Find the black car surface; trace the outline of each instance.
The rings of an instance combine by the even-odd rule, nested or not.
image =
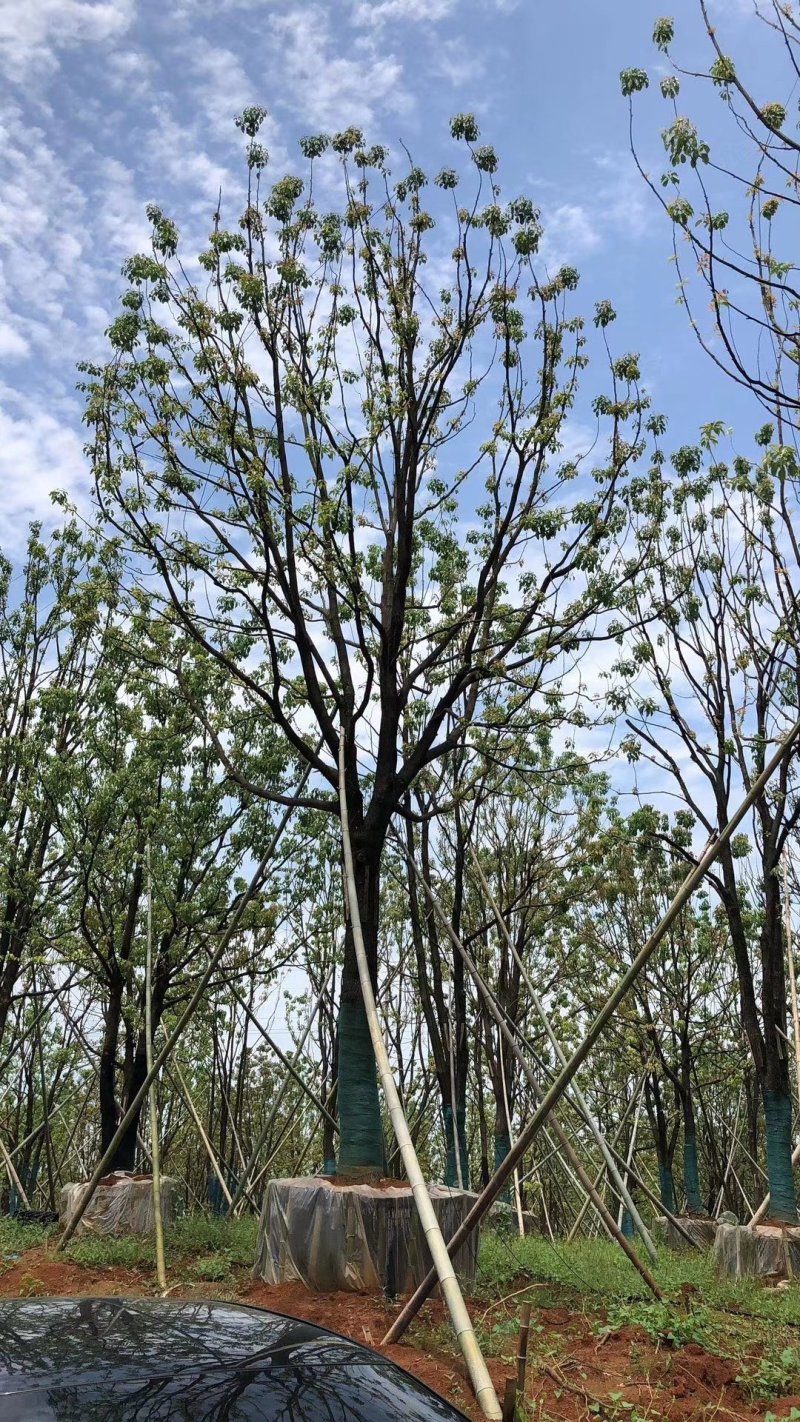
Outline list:
[[[0,1419],[4,1422],[192,1422],[410,1422],[465,1422],[463,1415],[407,1373],[369,1349],[311,1324],[253,1307],[218,1302],[152,1301],[115,1298],[49,1299],[0,1300]]]

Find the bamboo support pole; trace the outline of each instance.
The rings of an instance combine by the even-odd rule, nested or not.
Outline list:
[[[152,982],[152,956],[153,934],[151,846],[148,840],[146,848],[147,887],[146,924],[145,1018],[145,1039],[147,1072],[152,1078],[148,1092],[148,1100],[151,1142],[152,1184],[157,1280],[163,1295],[166,1291],[167,1285],[161,1191],[161,1182],[159,1124],[157,1097],[158,1074],[153,1071]]]
[[[290,1058],[283,1051],[259,1021],[252,1009],[231,984],[228,990],[245,1012],[248,1018],[277,1058],[281,1061],[309,1099],[315,1106],[322,1116],[326,1118],[333,1129],[338,1132],[338,1123],[328,1108],[327,1104],[322,1101],[304,1079]]]
[[[636,1142],[641,1111],[643,1093],[640,1093],[639,1099],[634,1117],[629,1145],[625,1163],[624,1173],[621,1177],[626,1191],[620,1198],[619,1206],[618,1223],[622,1226],[623,1213],[626,1206],[630,1212],[630,1196],[627,1190],[627,1182],[631,1175],[632,1164],[635,1152]],[[631,1211],[633,1219],[635,1223],[635,1217]]]
[[[166,1062],[200,1003],[211,979],[243,917],[245,910],[260,888],[268,865],[290,818],[294,805],[290,804],[286,809],[273,836],[246,889],[237,902],[228,927],[223,933],[194,991],[170,1035],[156,1056],[152,1066],[132,1100],[106,1150],[101,1157],[90,1180],[85,1187],[72,1218],[57,1243],[56,1250],[63,1250],[77,1228],[124,1135],[140,1108],[153,1080]],[[296,794],[299,795],[311,769],[307,767],[301,777]]]
[[[371,981],[362,932],[354,873],[345,788],[344,730],[341,731],[339,751],[339,795],[346,895],[364,1005],[377,1066],[404,1165],[439,1282],[479,1405],[489,1419],[501,1419],[502,1411],[489,1373],[478,1344],[452,1263],[435,1213],[410,1134],[382,1035]]]
[[[788,846],[783,855],[783,897],[784,925],[789,974],[796,1071],[796,1089],[800,1105],[800,1017],[798,1013],[798,1001],[796,981],[788,874]]]
[[[501,1041],[499,1049],[499,1059],[506,1124],[510,1147],[514,1146],[514,1135],[509,1096],[507,1084],[503,1050]],[[515,1170],[512,1178],[518,1231],[519,1237],[524,1238],[525,1234],[521,1192],[519,1176],[519,1170]]]
[[[565,1068],[567,1060],[539,995],[536,991],[526,967],[513,941],[504,918],[494,898],[475,849],[470,844],[469,849],[480,883],[502,935],[522,976],[534,1007],[544,1027],[549,1041],[561,1066]],[[572,1093],[577,1101],[586,1122],[597,1143],[611,1177],[619,1192],[624,1207],[628,1209],[652,1263],[657,1261],[657,1250],[623,1178],[607,1148],[604,1135],[588,1105],[576,1077],[572,1083]]]
[[[291,1077],[287,1075],[282,1082],[271,1111],[243,1169],[242,1174],[229,1207],[229,1213],[233,1213],[246,1190],[251,1174],[257,1163],[260,1154],[268,1138],[271,1133]],[[293,1066],[299,1061],[306,1041],[309,1035],[317,1013],[323,1001],[333,970],[331,966],[322,988],[315,1001],[294,1054]]]
[[[523,1053],[500,1008],[469,953],[452,927],[426,878],[418,871],[417,876],[432,907],[453,945],[457,949],[497,1025],[522,1069],[535,1102],[542,1103],[544,1093],[527,1058]],[[582,1164],[553,1110],[549,1124],[563,1154],[589,1197],[604,1226],[626,1255],[655,1297],[661,1299],[661,1291],[647,1268],[639,1258],[629,1240],[625,1237]],[[517,1146],[512,1145],[507,1160],[516,1155],[511,1171],[512,1175],[521,1159]]]
[[[30,1202],[20,1180],[10,1155],[1,1137],[0,1139],[0,1150],[10,1181],[16,1189],[25,1208],[30,1208]]]
[[[639,1080],[622,1114],[612,1141],[605,1140],[609,1149],[613,1150],[621,1136],[625,1123],[639,1096],[639,1091],[643,1089],[646,1076],[646,1070]],[[577,1235],[588,1207],[588,1200],[581,1208],[567,1237],[567,1242],[571,1242]],[[605,1163],[597,1174],[594,1181],[596,1188],[600,1187],[605,1169]]]
[[[800,733],[800,717],[795,722],[716,839],[709,845],[677,891],[662,919],[610,994],[579,1046],[548,1090],[518,1139],[515,1147],[500,1165],[447,1246],[453,1254],[463,1245],[504,1186],[517,1164],[529,1148],[550,1113],[560,1099],[667,932],[706,874],[771,779],[775,771],[792,751]],[[402,1310],[384,1339],[384,1343],[397,1342],[437,1282],[435,1271],[431,1270]]]
[[[177,1078],[181,1093],[202,1141],[212,1167],[216,1175],[227,1204],[230,1208],[232,1199],[229,1189],[219,1165],[214,1151],[188,1089],[176,1059],[174,1059],[169,1069],[170,1076],[174,1073]]]

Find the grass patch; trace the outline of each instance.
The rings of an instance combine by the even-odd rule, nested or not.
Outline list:
[[[22,1225],[12,1217],[0,1216],[0,1257],[12,1254],[21,1254],[29,1249],[42,1245],[57,1232],[57,1226],[44,1226],[36,1224]]]
[[[500,1296],[527,1278],[538,1283],[548,1282],[565,1290],[595,1295],[594,1306],[621,1300],[649,1300],[652,1296],[640,1276],[616,1245],[604,1240],[559,1241],[554,1245],[540,1237],[519,1239],[487,1233],[479,1249],[477,1292],[489,1298]],[[710,1253],[678,1253],[661,1248],[657,1265],[651,1271],[666,1297],[699,1296],[704,1306],[791,1327],[800,1327],[800,1288],[768,1289],[755,1279],[729,1280],[717,1278]]]
[[[208,1260],[215,1257],[225,1261],[225,1279],[235,1267],[251,1267],[254,1260],[258,1222],[254,1215],[236,1219],[198,1215],[186,1215],[165,1233],[165,1251],[169,1269],[182,1269],[198,1258]],[[155,1245],[152,1237],[128,1236],[106,1238],[88,1235],[75,1237],[65,1251],[69,1258],[85,1267],[155,1268]],[[200,1275],[210,1280],[212,1274]]]
[[[674,1349],[693,1343],[736,1364],[739,1384],[752,1400],[761,1403],[800,1389],[800,1287],[772,1289],[755,1280],[718,1279],[710,1254],[672,1252],[662,1247],[653,1273],[664,1295],[664,1302],[655,1301],[643,1281],[616,1245],[604,1240],[559,1241],[554,1245],[540,1237],[516,1238],[488,1233],[481,1242],[475,1293],[495,1307],[505,1304],[517,1317],[521,1301],[527,1296],[539,1307],[558,1304],[584,1316],[587,1326],[600,1335],[627,1326],[641,1328],[653,1346]],[[490,1353],[502,1339],[488,1341]]]

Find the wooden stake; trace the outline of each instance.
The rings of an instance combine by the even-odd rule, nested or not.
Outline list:
[[[521,1312],[517,1359],[517,1389],[524,1402],[530,1329],[531,1303],[526,1301],[522,1306]]]

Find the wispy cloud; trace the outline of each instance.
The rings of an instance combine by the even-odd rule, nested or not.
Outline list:
[[[13,0],[0,6],[0,54],[4,67],[6,79],[14,78],[19,82],[29,82],[33,72],[49,71],[57,67],[59,50],[89,43],[99,43],[121,37],[132,23],[135,0],[59,0]]]
[[[274,17],[271,28],[276,47],[275,58],[280,67],[283,84],[283,100],[303,117],[305,123],[327,129],[339,129],[347,123],[369,124],[380,110],[402,110],[408,107],[408,95],[402,84],[403,66],[394,54],[365,39],[346,54],[332,29],[330,13],[320,5],[298,7]]]

